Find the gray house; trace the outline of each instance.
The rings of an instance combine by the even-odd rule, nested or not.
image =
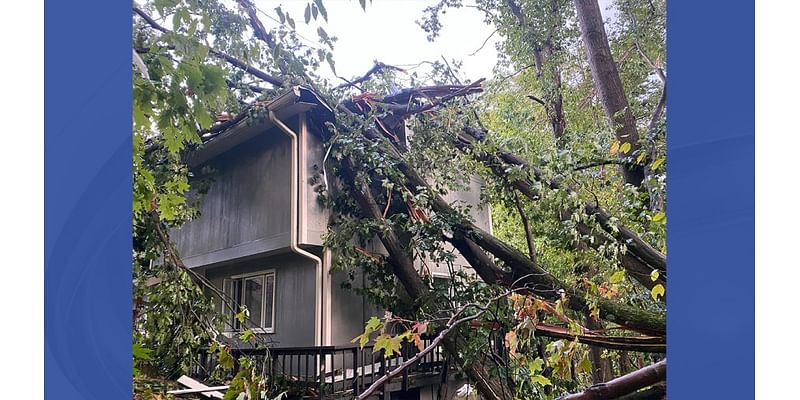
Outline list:
[[[340,380],[345,389],[357,391],[368,383],[363,376],[379,372],[371,366],[381,361],[352,349],[351,340],[362,332],[365,322],[380,311],[353,292],[340,287],[346,274],[330,272],[334,254],[324,247],[322,238],[326,230],[329,212],[318,204],[310,179],[319,173],[326,151],[322,144],[321,126],[334,115],[326,104],[310,90],[298,86],[266,104],[269,117],[256,120],[243,120],[207,141],[203,147],[189,157],[189,166],[196,169],[208,164],[218,172],[201,204],[201,215],[172,234],[185,264],[201,273],[226,294],[247,307],[250,313],[250,327],[274,344],[273,356],[288,348],[286,354],[298,353],[297,364],[289,367],[290,372],[301,375],[303,367],[318,370],[320,364],[330,364],[331,360],[302,361],[301,349],[324,349],[332,354],[343,348],[346,360],[340,367],[328,365],[327,371],[340,371]],[[471,204],[476,224],[487,230],[491,230],[490,211],[479,206],[481,182],[474,179],[468,191],[451,193],[448,200]],[[401,398],[415,398],[414,390],[442,382],[435,377],[429,382],[404,383],[397,390],[405,390]],[[220,300],[219,309],[231,315],[232,331],[243,329],[233,316],[237,310],[230,310]],[[337,377],[316,375],[314,379],[336,385]]]

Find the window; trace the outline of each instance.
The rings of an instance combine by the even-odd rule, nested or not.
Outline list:
[[[249,318],[243,326],[236,317],[239,310],[234,310],[223,300],[223,308],[229,316],[231,325],[234,331],[239,331],[250,329],[257,333],[274,333],[274,307],[275,285],[275,275],[274,271],[243,275],[236,276],[223,280],[223,289],[226,296],[236,304],[247,307],[249,314]]]

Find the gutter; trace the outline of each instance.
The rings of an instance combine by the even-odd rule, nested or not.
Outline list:
[[[299,190],[298,183],[300,179],[298,134],[276,117],[276,110],[285,105],[281,102],[274,102],[268,105],[268,114],[270,122],[278,127],[280,131],[288,136],[291,142],[291,191],[290,242],[291,251],[312,261],[315,265],[315,346],[322,346],[326,333],[323,321],[324,301],[323,290],[324,272],[322,259],[314,254],[299,247],[298,233],[299,229],[298,195]]]

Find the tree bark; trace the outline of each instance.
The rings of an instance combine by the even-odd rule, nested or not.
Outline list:
[[[531,225],[526,213],[520,201],[515,192],[514,193],[514,199],[521,221],[523,225],[525,236],[530,259],[534,262],[538,261],[537,260],[537,252],[535,244]]]
[[[561,397],[559,400],[604,400],[617,399],[623,396],[631,394],[640,389],[653,385],[666,379],[666,359],[659,362],[628,374],[614,379],[608,382],[590,387],[582,392]]]
[[[412,259],[403,245],[394,229],[386,229],[378,236],[391,257],[390,262],[395,276],[399,279],[409,296],[413,299],[419,299],[427,295],[429,290],[417,272]],[[344,174],[353,188],[351,194],[368,218],[376,220],[383,220],[383,215],[368,187],[359,187],[355,179],[354,167],[352,161],[348,158],[342,161]]]
[[[611,360],[607,358],[603,359],[602,354],[603,350],[600,346],[589,345],[589,356],[592,366],[592,372],[593,382],[596,384],[607,381],[613,378],[613,369],[611,365]],[[602,323],[587,313],[586,316],[586,327],[592,330],[602,331],[604,327]]]
[[[640,149],[639,138],[635,118],[629,106],[617,68],[614,62],[597,0],[574,0],[580,27],[581,33],[589,64],[598,94],[609,122],[615,130],[615,136],[620,145],[629,143],[631,147],[627,153],[619,152],[620,157],[624,158],[629,156]],[[639,187],[644,179],[644,167],[640,165],[621,165],[621,171],[626,183]]]

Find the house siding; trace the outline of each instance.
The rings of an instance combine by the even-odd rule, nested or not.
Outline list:
[[[289,211],[290,193],[290,142],[287,136],[272,129],[214,159],[209,165],[216,169],[215,179],[206,195],[202,198],[199,217],[186,223],[178,230],[172,231],[172,236],[186,265],[190,267],[206,266],[282,249],[288,247],[290,219]]]

